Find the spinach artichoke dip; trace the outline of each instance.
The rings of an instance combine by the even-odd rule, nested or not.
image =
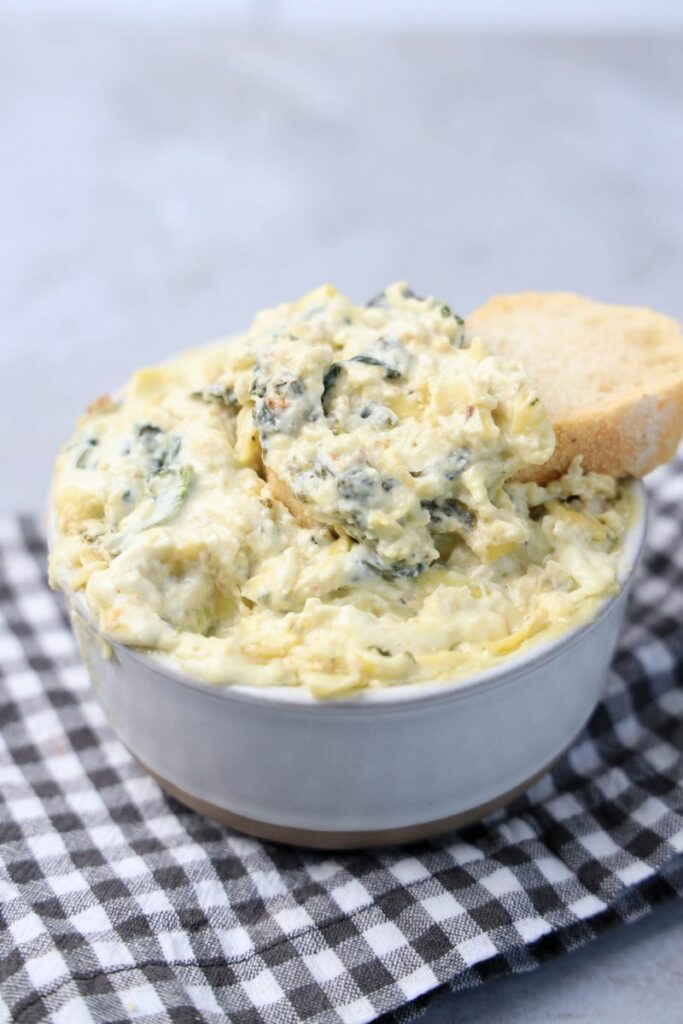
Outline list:
[[[208,683],[301,686],[320,698],[358,689],[452,678],[490,665],[593,615],[604,596],[616,592],[620,546],[629,518],[629,496],[612,477],[583,473],[578,459],[564,476],[544,486],[517,480],[524,469],[545,463],[555,448],[551,422],[522,366],[488,355],[481,338],[466,339],[464,320],[440,300],[419,298],[400,282],[359,308],[329,285],[257,316],[249,331],[237,338],[188,352],[161,366],[138,371],[120,395],[93,403],[59,456],[53,486],[52,584],[81,596],[105,638],[144,649],[150,656]]]

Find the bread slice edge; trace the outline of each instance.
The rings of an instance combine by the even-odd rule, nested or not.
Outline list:
[[[577,455],[583,456],[583,470],[604,473],[614,477],[642,477],[674,456],[683,434],[683,372],[654,393],[632,391],[611,402],[587,407],[553,422],[557,443],[553,456],[545,464],[525,470],[517,478],[544,483],[564,473]]]

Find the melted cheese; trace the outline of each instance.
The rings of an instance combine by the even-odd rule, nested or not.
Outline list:
[[[420,299],[399,283],[365,306],[357,308],[330,286],[257,316],[250,330],[236,339],[192,351],[162,366],[138,371],[117,400],[102,399],[89,409],[59,456],[53,487],[55,537],[51,554],[51,580],[69,593],[81,592],[105,637],[138,647],[209,684],[302,685],[319,697],[356,689],[438,679],[485,667],[594,613],[601,599],[615,591],[620,545],[629,516],[628,500],[612,478],[581,472],[580,463],[546,488],[512,481],[516,472],[549,459],[555,445],[551,423],[521,365],[489,356],[478,338],[464,349],[462,320],[440,301]],[[266,472],[292,495],[305,514],[296,520],[266,482]]]

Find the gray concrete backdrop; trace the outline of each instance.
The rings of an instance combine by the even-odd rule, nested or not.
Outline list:
[[[569,287],[603,299],[648,303],[681,316],[683,263],[683,44],[681,39],[549,41],[426,36],[245,34],[219,26],[68,22],[41,23],[5,18],[0,25],[0,290],[0,424],[4,462],[0,509],[36,509],[42,505],[54,447],[90,398],[121,383],[135,366],[247,324],[253,311],[329,279],[360,300],[396,277],[407,277],[416,289],[437,292],[465,311],[495,290]]]
[[[404,36],[239,31],[216,24],[30,19],[5,15],[0,18],[0,430],[3,441],[0,511],[42,509],[54,450],[88,400],[120,384],[135,367],[246,324],[255,308],[292,297],[328,279],[361,301],[398,276],[466,311],[495,291],[565,287],[607,300],[644,303],[683,317],[683,38],[467,38],[444,33]],[[499,981],[483,990],[441,1000],[426,1019],[437,1022],[651,1021],[681,1021],[683,913],[675,906],[526,978]]]

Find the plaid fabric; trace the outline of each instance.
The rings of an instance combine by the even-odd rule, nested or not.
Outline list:
[[[416,846],[334,856],[290,849],[249,839],[182,809],[142,773],[106,724],[80,662],[62,604],[45,586],[43,537],[30,519],[0,524],[0,722],[0,915],[0,1018],[20,1024],[102,1022],[233,1022],[237,1024],[359,1024],[390,1013],[393,1020],[408,1020],[437,986],[470,987],[492,975],[527,969],[587,941],[609,925],[635,917],[683,890],[683,720],[683,520],[678,507],[683,495],[683,462],[679,461],[655,481],[650,541],[605,699],[568,756],[521,799],[475,828]]]

